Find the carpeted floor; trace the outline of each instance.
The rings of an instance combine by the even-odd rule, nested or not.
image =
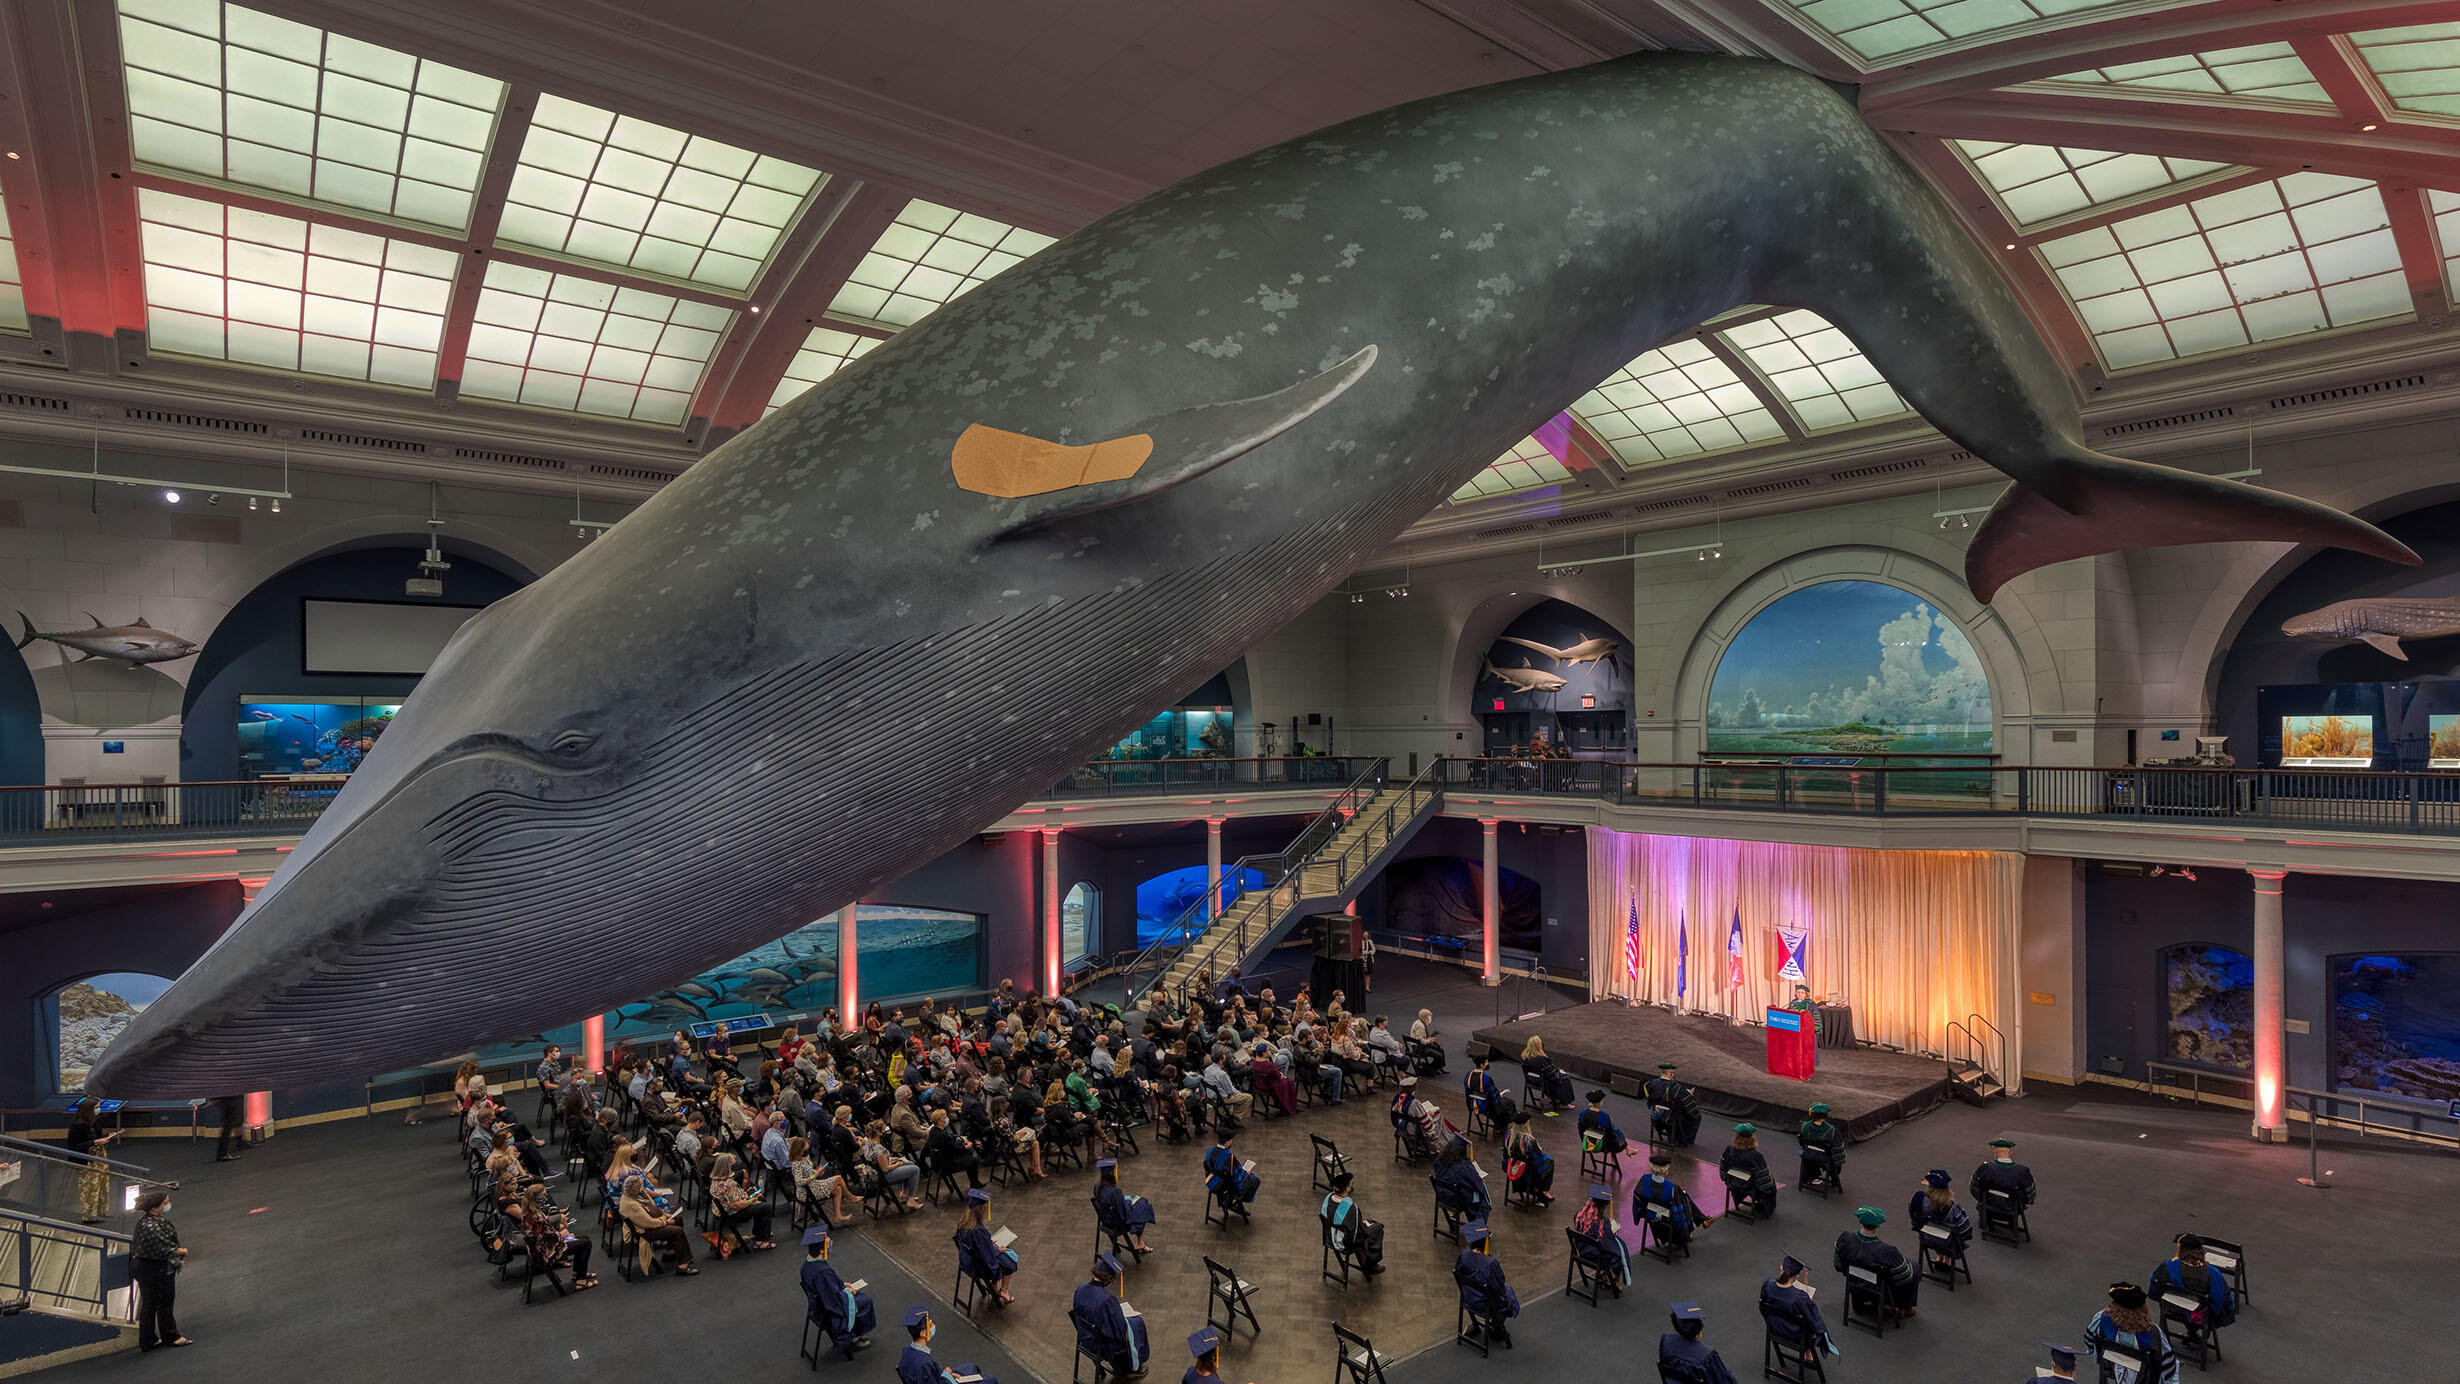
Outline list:
[[[1952,1294],[1926,1283],[1917,1320],[1881,1341],[1854,1331],[1829,1369],[1836,1381],[2014,1381],[2030,1376],[2043,1339],[2075,1341],[2113,1278],[2145,1279],[2177,1230],[2200,1229],[2249,1243],[2252,1298],[2212,1374],[2247,1384],[2456,1378],[2418,1326],[2448,1315],[2450,1237],[2460,1164],[2447,1153],[2381,1141],[2325,1143],[2328,1192],[2298,1186],[2306,1151],[2248,1144],[2243,1114],[2185,1109],[2135,1094],[2054,1088],[1980,1111],[1954,1103],[1854,1148],[1847,1184],[1889,1212],[1888,1236],[1905,1246],[1904,1205],[1923,1169],[1946,1166],[1961,1183],[1997,1133],[2013,1136],[2044,1186],[2031,1247],[1975,1246],[1975,1282]],[[401,1382],[463,1377],[673,1379],[715,1376],[740,1384],[813,1377],[794,1349],[803,1308],[793,1249],[716,1263],[698,1280],[659,1278],[521,1306],[518,1285],[497,1287],[466,1226],[467,1188],[443,1128],[351,1121],[288,1132],[236,1165],[213,1165],[208,1144],[139,1143],[132,1156],[189,1180],[173,1209],[194,1257],[181,1285],[181,1325],[202,1343],[163,1359],[125,1355],[63,1367],[48,1377],[83,1384],[149,1373],[224,1384],[288,1377]],[[1395,1384],[1442,1384],[1499,1377],[1644,1379],[1670,1301],[1699,1301],[1736,1376],[1757,1378],[1757,1286],[1785,1250],[1811,1262],[1826,1306],[1840,1291],[1828,1258],[1852,1206],[1797,1196],[1790,1166],[1774,1222],[1713,1224],[1685,1263],[1636,1262],[1634,1289],[1595,1308],[1562,1295],[1562,1226],[1579,1191],[1568,1120],[1541,1121],[1541,1137],[1563,1157],[1553,1211],[1498,1212],[1497,1233],[1526,1307],[1513,1349],[1487,1361],[1451,1342],[1450,1252],[1429,1237],[1422,1177],[1391,1166],[1379,1107],[1365,1103],[1252,1131],[1257,1146],[1304,1145],[1308,1127],[1330,1132],[1382,1181],[1368,1208],[1390,1224],[1395,1272],[1346,1296],[1315,1282],[1315,1236],[1304,1168],[1269,1165],[1256,1225],[1223,1232],[1199,1224],[1191,1149],[1147,1149],[1130,1180],[1162,1203],[1161,1255],[1130,1286],[1154,1326],[1158,1379],[1177,1378],[1180,1338],[1202,1319],[1200,1253],[1217,1252],[1264,1286],[1262,1336],[1240,1329],[1225,1374],[1260,1384],[1322,1380],[1334,1372],[1327,1315],[1373,1321]],[[823,1378],[888,1379],[903,1309],[929,1302],[942,1323],[941,1360],[975,1359],[1005,1382],[1067,1379],[1064,1334],[1050,1322],[1091,1245],[1086,1175],[1074,1173],[1002,1199],[1003,1218],[1031,1227],[1022,1303],[979,1333],[947,1305],[947,1211],[875,1227],[859,1215],[840,1239],[842,1268],[870,1280],[883,1322],[879,1345],[851,1365],[823,1363]],[[1456,971],[1387,959],[1374,1000],[1402,1022],[1421,1005],[1436,1010],[1458,1075],[1462,1039],[1494,1021],[1499,998]],[[1724,1130],[1711,1126],[1677,1172],[1705,1195]],[[1617,1118],[1635,1128],[1633,1102],[1615,1098]]]

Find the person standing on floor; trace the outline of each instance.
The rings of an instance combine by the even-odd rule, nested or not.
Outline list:
[[[109,1171],[105,1164],[105,1150],[118,1136],[117,1131],[103,1131],[98,1099],[88,1097],[79,1101],[72,1111],[63,1144],[67,1151],[83,1160],[78,1176],[81,1224],[99,1225],[106,1218],[109,1187]]]
[[[245,1139],[244,1101],[241,1095],[232,1094],[219,1097],[217,1103],[221,1126],[217,1147],[217,1161],[236,1161],[243,1151]]]
[[[139,1199],[140,1218],[133,1233],[130,1264],[138,1296],[137,1313],[140,1351],[150,1351],[160,1347],[184,1347],[196,1343],[178,1331],[174,1315],[176,1278],[188,1254],[168,1216],[170,1201],[168,1192],[149,1191]]]

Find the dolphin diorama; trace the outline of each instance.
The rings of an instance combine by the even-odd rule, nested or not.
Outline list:
[[[2282,624],[2283,633],[2295,638],[2351,642],[2362,641],[2393,658],[2408,661],[2400,640],[2440,638],[2460,634],[2460,597],[2424,597],[2404,596],[2354,599],[2338,602],[2291,618]]]
[[[131,625],[107,627],[90,612],[84,612],[93,626],[87,630],[47,632],[37,631],[28,616],[19,611],[23,635],[15,646],[21,650],[38,640],[48,640],[81,655],[73,662],[83,662],[98,658],[117,660],[131,668],[154,663],[173,661],[195,655],[202,647],[174,633],[152,627],[141,616]]]
[[[1982,598],[2030,567],[2131,545],[2249,539],[2323,543],[2413,561],[2404,547],[2364,522],[2292,496],[2098,454],[2083,444],[2071,384],[1969,233],[1833,86],[1775,63],[1698,55],[1651,54],[1410,103],[1232,160],[1107,215],[909,328],[711,454],[555,571],[465,623],[352,780],[233,927],[102,1055],[87,1089],[137,1098],[352,1080],[636,1002],[880,888],[968,838],[1304,610],[1518,439],[1641,352],[1743,302],[1808,307],[1843,329],[1926,418],[2018,483],[1976,534],[1967,579]]]

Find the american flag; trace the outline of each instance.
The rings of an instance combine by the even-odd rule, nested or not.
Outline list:
[[[1688,955],[1687,924],[1684,914],[1678,911],[1678,953],[1677,990],[1678,1000],[1684,996],[1687,984],[1687,959]]]
[[[1636,892],[1631,898],[1624,949],[1624,956],[1627,978],[1636,978],[1641,958],[1640,923],[1637,915]]]

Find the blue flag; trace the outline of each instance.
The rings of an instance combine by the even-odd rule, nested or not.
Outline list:
[[[1685,995],[1687,984],[1687,959],[1688,955],[1687,924],[1683,915],[1678,912],[1678,949],[1677,992],[1678,1000]]]

